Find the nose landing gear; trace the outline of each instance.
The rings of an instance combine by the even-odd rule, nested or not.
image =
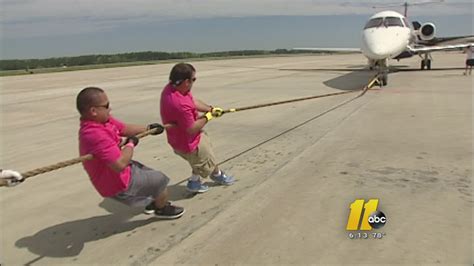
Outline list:
[[[377,83],[380,87],[387,86],[388,82],[388,73],[389,71],[388,66],[386,58],[385,60],[379,60],[375,62],[374,61],[374,66],[377,68],[378,74],[376,81],[376,85]]]
[[[381,76],[381,80],[382,86],[387,86],[388,82],[388,72],[386,71],[382,73]]]
[[[386,73],[379,73],[376,79],[374,84],[378,85],[380,88],[386,86],[387,86],[388,82],[388,74]]]

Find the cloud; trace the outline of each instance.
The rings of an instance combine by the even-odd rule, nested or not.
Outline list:
[[[0,0],[2,11],[0,18],[0,23],[3,30],[3,38],[33,37],[107,31],[126,25],[141,23],[159,23],[167,21],[204,18],[245,17],[264,16],[305,16],[359,14],[369,15],[379,10],[371,8],[375,4],[394,3],[394,0],[362,1],[276,0],[137,0],[131,1],[113,0]],[[473,2],[464,0],[446,0],[444,3],[411,7],[409,11],[410,15],[449,15],[472,14]],[[392,8],[401,12],[403,8],[401,6]],[[400,5],[404,2],[400,1]]]

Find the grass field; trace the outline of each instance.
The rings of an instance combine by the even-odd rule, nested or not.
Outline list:
[[[273,54],[251,55],[239,56],[228,56],[212,57],[198,58],[178,59],[166,60],[146,61],[126,62],[120,63],[100,64],[80,66],[45,68],[31,69],[28,71],[24,70],[4,70],[0,71],[0,77],[5,76],[27,75],[59,72],[72,71],[86,70],[95,69],[110,68],[123,67],[145,65],[162,64],[166,63],[181,62],[185,61],[188,62],[202,61],[215,60],[222,60],[240,58],[256,58],[275,57],[279,57],[298,56],[303,55],[300,53],[298,54],[281,54],[277,55]],[[320,52],[322,53],[307,53],[312,56],[319,55],[324,55],[341,53],[343,52],[332,52],[326,53]]]

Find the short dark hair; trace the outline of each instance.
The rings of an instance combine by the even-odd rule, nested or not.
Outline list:
[[[76,101],[76,107],[79,112],[81,115],[85,113],[89,108],[95,105],[99,104],[97,95],[104,93],[104,90],[100,88],[96,87],[87,87],[83,89],[82,89],[77,96]]]
[[[184,80],[193,78],[192,77],[192,73],[196,71],[194,67],[191,64],[187,63],[177,63],[172,69],[170,73],[169,79],[170,81],[173,85],[177,85],[181,84]]]

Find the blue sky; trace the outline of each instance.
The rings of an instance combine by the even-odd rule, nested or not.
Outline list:
[[[131,1],[111,0],[0,0],[2,12],[0,16],[1,32],[0,39],[2,59],[23,58],[40,58],[89,54],[104,54],[141,51],[185,51],[200,52],[251,49],[270,49],[300,47],[359,47],[360,31],[368,17],[378,11],[388,9],[403,12],[402,1],[372,1],[260,0],[256,1],[242,0],[138,0]],[[473,34],[473,3],[469,0],[446,0],[441,3],[413,6],[409,10],[409,18],[421,21],[430,21],[436,24],[438,36],[447,36]],[[374,9],[374,5],[380,6]]]

